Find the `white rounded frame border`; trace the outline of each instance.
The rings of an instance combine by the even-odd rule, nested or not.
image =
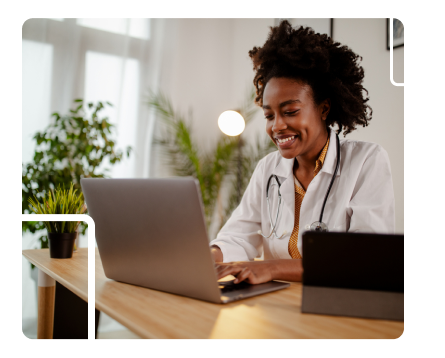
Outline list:
[[[445,33],[444,14],[444,9],[442,1],[438,0],[394,0],[389,6],[389,71],[389,79],[394,86],[413,87],[438,87],[443,85],[444,81],[445,62],[443,60],[445,57],[445,41],[444,37]],[[418,5],[439,4],[442,9],[442,78],[440,82],[434,83],[398,83],[394,81],[394,70],[393,51],[394,53],[393,44],[394,40],[393,35],[394,30],[392,25],[393,21],[393,11],[396,4]]]
[[[8,357],[27,357],[32,353],[33,357],[52,358],[58,358],[62,353],[64,357],[70,358],[73,357],[88,357],[94,352],[96,343],[94,324],[95,318],[95,281],[96,263],[95,258],[96,254],[95,245],[96,238],[95,233],[95,225],[92,217],[84,214],[7,214],[0,220],[0,237],[1,241],[4,245],[2,250],[0,250],[0,259],[3,264],[2,277],[2,282],[7,282],[7,245],[8,223],[12,222],[33,221],[85,221],[88,225],[88,344],[86,348],[82,350],[13,350],[8,347],[6,336],[7,334],[7,295],[8,289],[7,284],[5,293],[0,296],[0,349],[3,354]]]

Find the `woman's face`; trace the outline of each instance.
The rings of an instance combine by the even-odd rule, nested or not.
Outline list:
[[[313,102],[312,88],[308,85],[296,80],[287,78],[272,78],[267,83],[263,93],[263,108],[266,119],[266,131],[277,147],[283,157],[289,159],[301,156],[316,156],[324,145],[327,138],[327,130],[325,121],[330,108],[329,100],[326,100],[318,106]]]

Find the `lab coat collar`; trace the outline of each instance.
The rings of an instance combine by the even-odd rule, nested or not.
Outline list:
[[[289,211],[290,216],[292,217],[295,209],[295,203],[294,190],[293,170],[294,158],[288,159],[284,158],[278,153],[280,157],[280,162],[275,168],[272,173],[276,175],[281,183],[280,191],[284,201],[286,207]],[[291,232],[293,228],[286,228]]]
[[[333,174],[335,170],[337,159],[337,143],[336,132],[331,127],[330,132],[330,137],[328,150],[322,167],[320,171],[320,172],[324,172],[329,174]],[[341,165],[340,165],[337,172],[337,176],[341,175],[340,174],[341,169]]]
[[[330,131],[330,137],[328,150],[322,167],[320,172],[325,172],[333,175],[335,169],[337,157],[336,148],[337,144],[336,133],[332,128]],[[291,181],[293,182],[293,170],[294,158],[288,159],[281,157],[280,163],[276,166],[272,173],[285,180],[289,178],[292,179]],[[340,166],[337,172],[337,176],[340,175]]]
[[[279,163],[275,168],[272,173],[273,174],[279,177],[282,181],[293,177],[293,170],[294,158],[288,159],[281,157]]]

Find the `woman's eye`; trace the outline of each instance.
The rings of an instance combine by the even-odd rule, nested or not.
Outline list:
[[[284,115],[293,115],[295,114],[300,110],[298,109],[293,111],[288,111],[284,112]],[[274,116],[273,114],[268,114],[270,115],[265,115],[265,119],[270,120],[271,120],[275,117]]]

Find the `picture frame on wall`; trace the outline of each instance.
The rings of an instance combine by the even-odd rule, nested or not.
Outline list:
[[[405,46],[404,45],[404,28],[403,23],[399,20],[395,18],[393,18],[393,49],[401,47]],[[390,50],[390,20],[388,17],[387,22],[387,50]]]
[[[275,26],[278,26],[281,20],[288,20],[292,27],[297,28],[300,26],[308,26],[312,28],[316,33],[326,34],[333,39],[333,24],[334,18],[275,18]]]

